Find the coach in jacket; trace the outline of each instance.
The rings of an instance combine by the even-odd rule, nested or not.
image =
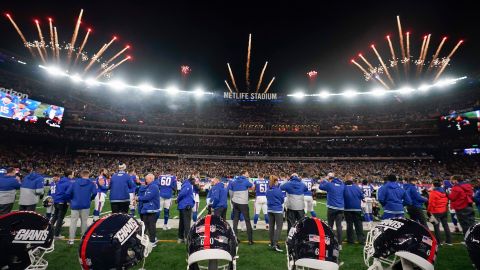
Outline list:
[[[190,178],[184,180],[182,184],[181,189],[178,195],[177,199],[179,214],[178,243],[184,243],[188,235],[191,223],[192,215],[192,209],[195,203],[194,201],[193,188],[193,183],[195,182],[195,178]]]
[[[135,186],[135,185],[131,179],[130,175],[127,174],[126,169],[126,164],[119,164],[119,171],[111,176],[110,187],[110,200],[112,213],[123,213],[127,214],[129,209],[131,199],[130,192]]]
[[[153,174],[148,174],[145,178],[145,182],[141,182],[142,185],[146,184],[146,188],[140,192],[139,191],[138,199],[141,203],[142,207],[139,212],[142,216],[142,220],[145,224],[149,237],[150,243],[155,246],[156,240],[156,226],[157,214],[160,208],[160,197],[158,185],[154,182],[155,178]]]
[[[54,203],[54,211],[51,222],[54,227],[54,236],[58,239],[63,239],[64,237],[60,235],[61,230],[63,223],[64,218],[66,214],[68,207],[69,197],[67,191],[71,184],[71,179],[73,179],[74,175],[73,171],[69,170],[65,170],[63,178],[62,176],[59,181],[55,183],[55,191],[52,195]]]
[[[358,185],[354,183],[352,175],[347,174],[345,177],[346,181],[345,180],[344,201],[345,207],[344,212],[347,225],[347,242],[353,245],[354,241],[354,233],[353,229],[355,228],[357,239],[360,244],[364,244],[364,237],[362,219],[362,214],[361,203],[364,198],[363,192]]]
[[[470,183],[465,182],[460,176],[453,176],[451,180],[453,186],[450,193],[448,197],[451,201],[451,208],[455,210],[459,222],[462,229],[464,235],[469,227],[475,224],[475,216],[474,211],[472,206],[473,202],[473,189]]]
[[[396,175],[390,175],[386,177],[386,182],[378,191],[378,200],[384,208],[384,213],[381,219],[390,219],[396,217],[404,217],[404,206],[411,205],[411,200],[409,196],[402,187],[397,181]]]
[[[240,214],[243,214],[246,223],[248,240],[249,245],[253,245],[253,237],[252,226],[250,220],[248,198],[248,191],[253,185],[249,180],[249,175],[248,171],[244,170],[240,172],[241,175],[230,182],[228,188],[229,192],[230,192],[233,209],[232,208],[233,216],[233,227],[234,231],[238,236],[238,223],[240,218]]]
[[[321,182],[319,188],[327,192],[327,218],[328,224],[332,229],[335,222],[337,238],[339,242],[341,248],[342,238],[342,221],[344,217],[344,207],[345,209],[344,200],[344,194],[345,186],[342,180],[335,177],[334,173],[328,173],[328,179]]]
[[[36,211],[36,206],[39,200],[39,197],[44,195],[44,178],[43,174],[45,173],[45,169],[43,167],[39,167],[26,176],[25,176],[22,182],[20,190],[19,207],[20,211]]]
[[[281,185],[280,188],[287,193],[287,206],[286,204],[287,212],[287,217],[288,231],[290,231],[290,228],[295,225],[296,222],[304,217],[305,214],[304,209],[305,202],[304,201],[304,193],[308,190],[307,186],[303,183],[296,173],[293,173],[290,178],[289,181]]]
[[[441,186],[441,181],[436,181],[433,183],[434,187],[429,196],[427,212],[434,216],[438,222],[433,224],[434,228],[435,236],[438,242],[441,243],[440,224],[442,225],[445,233],[446,239],[446,244],[451,245],[452,243],[450,229],[448,225],[448,199],[447,195],[445,191]]]
[[[16,190],[20,189],[21,185],[15,174],[15,169],[11,167],[8,167],[5,175],[0,176],[0,215],[7,214],[12,210],[15,199],[16,194]]]
[[[425,216],[423,212],[423,204],[429,200],[426,198],[421,196],[416,185],[418,182],[413,178],[409,178],[403,187],[406,192],[411,200],[412,204],[407,206],[407,210],[409,215],[412,220],[416,221],[425,226],[427,226],[426,220]]]
[[[214,214],[223,218],[223,220],[226,220],[227,204],[228,191],[225,187],[224,183],[219,180],[220,179],[216,177],[212,179],[212,185],[213,185],[210,191],[209,192],[209,198]]]

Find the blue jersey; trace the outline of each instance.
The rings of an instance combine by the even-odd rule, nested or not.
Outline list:
[[[173,191],[177,189],[177,183],[176,176],[170,175],[161,175],[157,181],[158,181],[158,185],[160,190],[160,197],[165,199],[169,199],[172,198],[173,192]]]
[[[289,182],[287,180],[279,179],[278,183],[279,185],[280,186],[284,184],[285,182]],[[282,190],[282,195],[283,193],[284,198],[286,198],[286,194],[287,195],[285,190]]]
[[[302,182],[306,185],[307,189],[307,191],[305,191],[304,196],[312,196],[312,191],[313,183],[314,183],[313,179],[312,179],[304,178],[306,179],[302,179]]]
[[[374,189],[372,185],[368,184],[369,185],[361,185],[362,192],[365,198],[371,198],[373,193]]]
[[[268,185],[269,181],[266,179],[258,179],[254,181],[255,188],[255,192],[257,197],[260,196],[266,196],[266,192],[268,191]]]
[[[55,194],[56,184],[54,180],[53,182],[53,178],[49,184],[49,189],[48,194],[49,196],[53,196]]]
[[[16,106],[14,103],[10,103],[6,104],[3,102],[1,102],[0,105],[0,117],[11,118],[14,114],[14,113]]]
[[[96,188],[97,193],[104,193],[106,194],[108,190],[109,186],[108,184],[108,180],[105,176],[101,175],[97,177],[94,183]],[[104,186],[102,186],[99,184],[99,180],[102,179],[104,180]]]

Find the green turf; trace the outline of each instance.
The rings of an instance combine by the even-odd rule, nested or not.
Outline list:
[[[278,270],[287,269],[286,264],[286,255],[269,250],[266,241],[268,241],[267,231],[261,229],[254,231],[254,240],[258,242],[252,246],[241,243],[239,247],[239,258],[237,262],[237,269],[245,269],[268,270],[273,269]],[[186,248],[184,244],[179,244],[168,242],[161,242],[152,252],[146,260],[145,269],[186,269]],[[470,261],[464,245],[459,244],[462,238],[462,234],[453,234],[455,246],[440,246],[435,269],[442,269],[449,270],[460,269],[464,270],[468,269],[472,269]],[[75,268],[78,263],[78,241],[72,246],[68,246],[65,241],[56,241],[54,251],[46,256],[49,263],[48,269],[65,269],[67,265]],[[341,269],[367,269],[363,262],[363,246],[356,244],[351,245],[344,243],[343,249],[340,253],[340,261],[344,263]],[[157,237],[161,240],[177,240],[176,231],[173,229],[169,231],[157,230]],[[315,209],[319,217],[325,219],[326,215],[325,199],[319,199]],[[178,216],[178,212],[174,204],[171,209],[171,217]],[[238,236],[241,241],[247,239],[245,232],[239,232]],[[107,202],[102,212],[110,211],[110,204]],[[205,199],[201,198],[200,209],[205,206]],[[45,209],[39,204],[38,212],[44,213]],[[67,236],[67,228],[63,228],[62,234]],[[286,237],[286,232],[284,231],[281,237],[283,241]],[[251,208],[253,212],[253,202],[250,202]],[[77,237],[80,238],[79,230],[77,230]],[[18,205],[15,205],[14,209],[18,209]],[[284,248],[284,242],[280,243]]]

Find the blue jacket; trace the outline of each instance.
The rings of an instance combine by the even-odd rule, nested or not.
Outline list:
[[[151,213],[155,213],[159,212],[160,206],[160,197],[158,185],[153,182],[152,182],[148,185],[147,185],[145,189],[142,189],[142,192],[138,194],[138,198],[140,202],[142,202],[141,212],[139,213],[144,214]]]
[[[67,191],[71,184],[70,179],[67,177],[61,177],[59,181],[55,184],[55,189],[53,193],[52,192],[52,197],[54,201],[54,203],[64,203],[68,202],[69,196],[67,195]]]
[[[282,184],[280,188],[285,191],[290,195],[304,195],[307,190],[308,192],[308,189],[304,183],[302,182],[300,178],[296,177],[292,177],[289,181],[283,184]]]
[[[131,179],[131,177],[124,171],[118,171],[118,172],[114,174],[111,178],[110,185],[110,201],[113,202],[125,202],[130,201],[130,196],[129,194],[131,190],[135,188],[135,186]]]
[[[194,200],[193,189],[192,185],[188,179],[183,181],[180,192],[179,193],[177,199],[178,205],[178,209],[181,210],[188,208],[192,208],[195,204]]]
[[[140,185],[139,190],[138,188],[138,192],[137,194],[139,198],[142,195],[144,195],[147,189],[147,186],[145,185]],[[143,206],[143,202],[139,200],[137,204],[139,214],[140,213],[141,213],[142,208]]]
[[[347,183],[349,184],[345,184],[344,193],[344,203],[345,211],[361,211],[361,202],[364,198],[364,195],[361,189],[356,184],[352,183]]]
[[[408,183],[407,183],[402,186],[410,198],[412,203],[411,205],[417,208],[423,208],[423,204],[429,200],[423,197],[422,197],[418,190],[416,185]]]
[[[282,191],[279,186],[272,186],[274,187],[269,187],[266,194],[267,202],[268,212],[277,213],[283,213],[283,209],[284,195]]]
[[[15,176],[11,176],[1,175],[0,178],[0,204],[7,204],[14,203],[16,194],[16,190],[20,189],[21,184],[18,182]]]
[[[396,182],[391,182],[389,181],[381,187],[378,191],[378,200],[384,208],[384,213],[397,214],[404,214],[404,205],[411,205],[411,200],[409,196],[402,187],[402,185]]]
[[[96,189],[95,185],[91,179],[78,178],[74,183],[70,185],[66,192],[71,200],[70,203],[71,209],[73,210],[90,209],[91,201],[92,197],[96,194]]]
[[[221,182],[220,182],[213,186],[209,192],[209,196],[212,208],[214,209],[223,208],[227,208],[227,196],[228,190],[223,186],[225,185]]]
[[[337,210],[344,210],[345,206],[344,199],[344,194],[345,186],[342,180],[338,179],[339,178],[335,178],[330,182],[326,180],[322,181],[319,185],[319,188],[327,192],[327,208],[329,208]]]
[[[39,200],[40,195],[44,194],[44,176],[36,173],[37,172],[33,172],[25,176],[21,184],[19,202],[20,205],[30,205],[37,204]]]
[[[248,204],[248,191],[253,185],[246,176],[240,176],[229,182],[228,186],[228,190],[232,192],[231,197],[231,201],[236,203],[239,204]]]

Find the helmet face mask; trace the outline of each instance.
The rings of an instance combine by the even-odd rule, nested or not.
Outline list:
[[[82,269],[127,269],[134,266],[146,258],[149,254],[152,248],[147,236],[144,233],[145,230],[143,222],[139,221],[125,214],[112,214],[101,218],[92,224],[83,235],[79,249],[79,261]]]
[[[405,218],[395,218],[384,220],[376,226],[367,234],[366,243],[364,247],[364,263],[371,269],[398,269],[398,267],[408,269],[415,267],[423,269],[432,269],[435,262],[438,247],[436,239],[428,229],[416,222]]]
[[[480,223],[477,223],[469,228],[466,233],[465,236],[465,245],[466,243],[468,253],[473,265],[476,269],[480,269],[480,256],[479,258],[480,250]]]
[[[286,243],[287,257],[287,266],[289,270],[308,269],[330,270],[334,270],[338,269],[339,244],[331,228],[318,218],[312,218],[306,217],[299,221],[290,229]]]
[[[0,259],[0,268],[9,267],[8,269],[17,269],[40,270],[47,269],[48,265],[47,260],[43,258],[46,253],[51,253],[54,249],[53,228],[49,221],[44,217],[34,212],[24,211],[19,211],[0,216],[0,244],[2,248],[2,255]]]
[[[193,270],[202,269],[214,269],[235,270],[238,250],[238,242],[235,234],[229,224],[220,217],[212,215],[207,215],[196,222],[190,229],[187,239],[187,251],[188,255],[187,264],[188,264],[187,269]]]

